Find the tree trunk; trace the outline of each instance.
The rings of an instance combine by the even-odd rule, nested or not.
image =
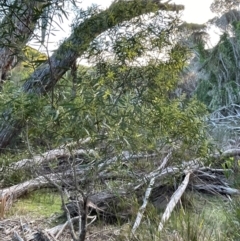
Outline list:
[[[158,10],[177,11],[184,9],[183,5],[168,4],[164,4],[156,0],[149,0],[121,1],[122,0],[115,2],[107,9],[87,19],[77,27],[76,27],[71,35],[50,58],[48,61],[37,68],[27,81],[26,81],[20,90],[26,93],[44,94],[52,89],[57,82],[69,68],[73,65],[77,58],[81,56],[87,49],[93,40],[102,33],[120,23],[131,20],[133,18],[145,14],[158,11]],[[0,149],[5,148],[10,142],[12,138],[18,134],[25,124],[24,120],[17,121],[13,120],[4,121],[0,130]]]

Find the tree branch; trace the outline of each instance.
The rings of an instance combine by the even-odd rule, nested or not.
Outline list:
[[[113,3],[108,9],[97,14],[91,17],[76,27],[71,35],[45,63],[38,67],[26,82],[25,82],[20,91],[28,93],[44,94],[52,89],[65,72],[71,67],[78,57],[82,55],[87,49],[92,41],[103,32],[125,21],[128,21],[136,17],[161,10],[175,11],[184,9],[183,5],[167,4],[161,3],[161,1],[153,0],[142,0],[124,1],[120,0]],[[25,124],[25,120],[7,120],[2,122],[2,126],[0,132],[0,147],[1,149],[7,146],[10,142],[12,138],[18,134]]]

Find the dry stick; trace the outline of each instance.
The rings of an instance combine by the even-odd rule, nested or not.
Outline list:
[[[50,229],[46,229],[45,231],[53,237],[53,238],[58,239],[65,229],[69,224],[69,221],[67,221],[63,224],[61,224]],[[94,222],[96,220],[97,216],[95,215],[93,216],[89,216],[87,217],[93,220],[88,224],[86,225],[88,226]],[[71,222],[73,222],[79,219],[80,217],[81,216],[77,216],[72,218],[71,217]]]
[[[67,226],[69,225],[69,221],[67,221],[62,225],[56,226],[60,228],[60,229],[56,236],[55,237],[57,240]],[[76,216],[78,217],[71,218],[71,222],[72,222],[79,219],[80,217],[81,216]],[[56,227],[54,227],[54,230],[52,229],[55,233],[56,231]],[[51,235],[51,230],[47,230],[47,233],[48,231]]]
[[[91,221],[89,221],[91,222],[86,225],[87,227],[91,225],[97,218],[97,215],[92,215],[94,216],[88,216],[86,217],[93,220]]]
[[[44,233],[47,237],[50,237],[49,239],[55,241],[60,241],[54,237],[51,233],[46,233],[48,232],[44,230],[43,234]],[[47,236],[47,235],[48,235],[49,236]]]
[[[14,231],[13,240],[18,241],[24,241],[24,239],[22,239],[18,233],[19,232]]]
[[[134,224],[131,233],[132,231],[132,235],[134,235],[141,222],[142,218],[146,208],[151,193],[155,182],[156,176],[155,176],[152,178],[151,179],[147,189],[145,193],[145,197],[144,198],[143,203],[139,210]],[[166,157],[163,160],[160,166],[157,170],[159,171],[163,169],[167,163],[169,159],[172,154],[172,151],[170,151]]]
[[[133,190],[137,190],[145,184],[149,179],[154,178],[162,178],[171,174],[175,174],[181,172],[183,171],[181,170],[192,169],[190,170],[199,169],[200,165],[200,163],[196,160],[191,161],[182,163],[180,167],[172,166],[165,168],[162,170],[159,168],[153,171],[144,177],[143,180],[138,180],[142,182],[133,188],[135,189]]]
[[[158,231],[160,232],[163,228],[164,223],[168,220],[174,208],[180,199],[184,192],[189,182],[189,180],[191,172],[189,170],[185,177],[183,181],[176,191],[174,193],[171,198],[169,203],[168,204],[163,215],[160,223],[158,227]]]
[[[67,220],[68,220],[68,224],[70,228],[71,232],[71,235],[74,241],[77,241],[78,239],[74,230],[73,224],[71,219],[69,211],[65,204],[63,204],[64,211],[66,212]]]
[[[41,233],[46,237],[42,237],[44,238],[44,241],[46,240],[47,241],[49,240],[50,241],[52,240],[51,236],[46,232],[45,231],[41,231]],[[56,241],[55,237],[54,240],[55,241]]]

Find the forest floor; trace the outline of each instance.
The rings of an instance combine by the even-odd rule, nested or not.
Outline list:
[[[237,240],[235,239],[230,239],[230,232],[227,239],[226,231],[233,232],[234,230],[229,230],[229,214],[233,203],[239,206],[240,199],[236,198],[231,201],[226,197],[214,196],[207,194],[186,192],[180,206],[174,211],[164,230],[161,234],[157,234],[157,229],[161,216],[162,211],[149,206],[147,210],[144,219],[139,228],[137,240],[155,241],[160,240],[171,241],[190,241],[194,240],[198,241],[209,240]],[[16,202],[10,212],[6,214],[5,220],[0,221],[0,240],[12,240],[9,235],[14,230],[29,239],[29,235],[33,234],[32,230],[46,230],[62,223],[64,219],[60,217],[62,213],[60,196],[50,190],[45,191],[41,190],[27,195]],[[132,224],[130,219],[128,223],[120,224],[107,224],[100,221],[96,221],[88,227],[86,241],[101,241],[105,240],[112,241],[117,241],[130,240],[129,236]],[[57,241],[72,241],[70,231],[66,228]],[[1,227],[4,227],[5,232],[1,234]],[[10,232],[7,234],[6,230]]]

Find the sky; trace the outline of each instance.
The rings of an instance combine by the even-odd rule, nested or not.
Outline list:
[[[210,19],[214,17],[214,14],[211,12],[210,7],[210,6],[213,1],[211,0],[175,0],[171,2],[173,2],[177,4],[180,4],[185,5],[185,9],[182,14],[182,19],[185,21],[190,22],[197,23],[201,24],[206,22]]]
[[[185,6],[185,10],[181,12],[181,19],[189,23],[196,23],[201,24],[205,23],[210,19],[211,19],[216,16],[211,12],[210,7],[210,6],[213,2],[213,0],[173,0],[169,3],[181,4]],[[219,38],[219,33],[216,29],[212,28],[213,29],[209,29],[210,39],[209,43],[209,47],[213,46],[218,42]],[[85,6],[87,6],[87,2],[89,4],[91,3],[89,2],[97,4],[104,8],[108,7],[112,1],[112,0],[84,0],[82,1]],[[168,0],[163,0],[161,1],[165,2]]]
[[[213,1],[214,0],[172,0],[171,3],[181,4],[185,5],[185,9],[181,14],[181,18],[183,21],[202,24],[206,22],[210,19],[214,17],[214,15],[210,10],[210,6]],[[61,24],[62,29],[60,29],[56,26],[57,31],[54,31],[54,35],[50,37],[49,42],[49,46],[48,46],[51,50],[56,49],[60,40],[63,40],[64,37],[68,37],[70,35],[70,31],[71,17],[70,18],[70,22],[65,19],[63,24]],[[112,0],[82,0],[80,5],[82,8],[86,8],[92,4],[94,4],[99,5],[102,9],[106,8],[111,4]],[[210,45],[214,45],[217,41],[218,39],[218,35],[214,30],[210,30],[211,37],[210,44]],[[36,48],[32,41],[31,45]]]
[[[185,5],[185,9],[182,16],[183,20],[189,22],[200,23],[204,23],[214,16],[212,12],[210,10],[210,6],[213,1],[214,0],[173,0],[169,3],[173,3]],[[105,7],[109,6],[112,1],[113,0],[87,0],[89,1],[84,0],[82,1],[85,6],[87,6],[87,4],[94,3],[99,5],[103,7]],[[163,0],[163,2],[164,2],[168,0]]]
[[[181,19],[189,23],[196,23],[201,24],[205,23],[210,19],[214,18],[216,15],[210,11],[210,6],[213,2],[213,0],[173,0],[174,3],[179,4],[185,5],[185,10],[180,14],[182,14]],[[218,42],[220,31],[213,27],[208,30],[208,32],[210,35],[210,39],[208,45],[210,48],[215,45]]]
[[[212,12],[210,10],[210,6],[213,1],[214,0],[173,0],[169,3],[173,3],[185,5],[185,9],[182,16],[183,20],[189,22],[200,23],[204,23],[214,16]],[[112,0],[83,0],[82,3],[84,7],[88,6],[92,3],[99,5],[104,8],[108,7],[111,4]],[[168,0],[163,0],[163,2],[164,2]]]

